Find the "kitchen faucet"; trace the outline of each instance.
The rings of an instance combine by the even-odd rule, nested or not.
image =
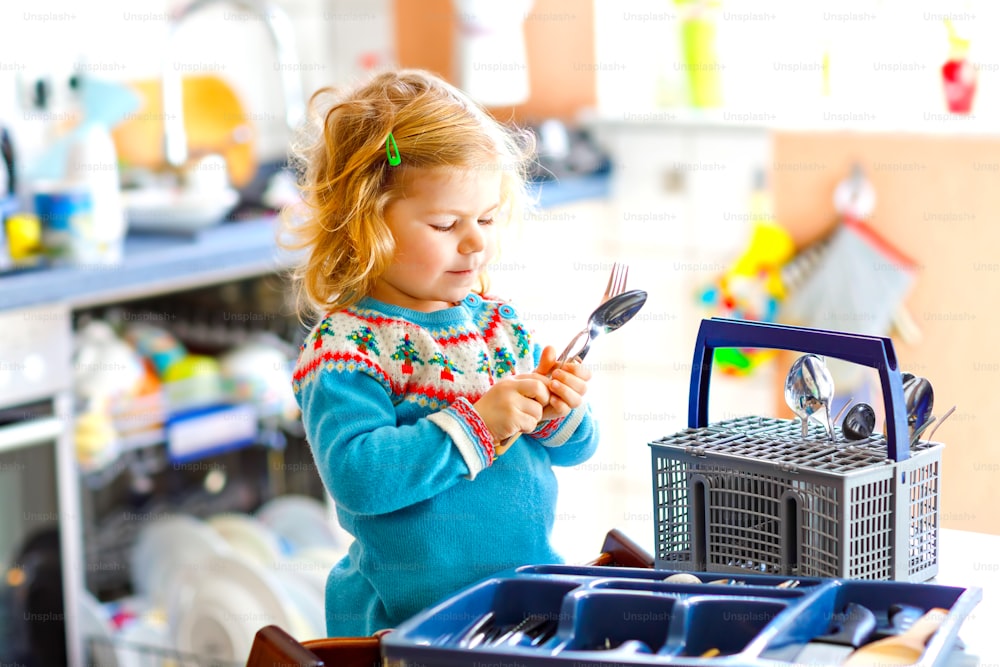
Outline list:
[[[287,14],[281,9],[266,0],[195,0],[173,14],[169,25],[166,50],[162,72],[162,103],[164,118],[164,149],[167,163],[175,168],[182,168],[189,157],[183,114],[183,96],[180,72],[172,67],[171,41],[178,27],[187,19],[207,7],[227,2],[251,12],[262,20],[272,40],[278,64],[289,65],[279,68],[283,91],[286,124],[290,130],[294,130],[305,116],[305,104],[302,84],[297,67],[298,59],[293,29]]]

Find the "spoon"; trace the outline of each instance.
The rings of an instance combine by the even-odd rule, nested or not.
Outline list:
[[[933,388],[927,379],[917,376],[910,376],[903,385],[904,400],[906,406],[910,437],[912,441],[915,435],[927,424],[933,411],[934,397]]]
[[[600,335],[615,331],[635,316],[643,306],[647,298],[647,293],[642,290],[630,290],[609,299],[593,311],[589,317],[587,327],[577,334],[570,343],[558,357],[556,366],[547,374],[549,378],[555,370],[561,369],[568,359],[583,360],[589,351],[592,341]],[[495,447],[495,456],[499,457],[522,435],[518,432]],[[574,352],[582,339],[584,342],[582,348]]]
[[[846,414],[842,423],[842,431],[846,439],[851,440],[862,440],[870,437],[874,431],[876,420],[876,415],[872,407],[866,403],[857,403]]]
[[[611,298],[592,312],[588,319],[588,326],[577,334],[557,359],[557,365],[549,375],[563,366],[566,361],[576,358],[582,360],[586,357],[592,342],[597,336],[615,331],[635,316],[644,304],[647,298],[647,293],[642,290],[631,290]],[[579,345],[581,340],[585,342],[578,352],[573,351]]]
[[[786,378],[784,395],[786,403],[801,419],[802,437],[808,437],[808,418],[814,417],[824,425],[830,438],[834,438],[834,430],[830,421],[829,406],[834,394],[834,384],[828,369],[818,355],[808,354],[800,357],[793,363]]]

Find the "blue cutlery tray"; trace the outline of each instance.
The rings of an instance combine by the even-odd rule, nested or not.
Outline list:
[[[412,618],[382,638],[381,650],[386,667],[492,667],[564,665],[604,667],[659,664],[771,666],[790,664],[812,638],[827,633],[831,618],[849,603],[864,605],[876,615],[879,624],[876,637],[889,632],[889,607],[894,604],[912,605],[924,611],[937,607],[948,610],[948,616],[927,645],[921,666],[944,665],[956,643],[961,622],[981,599],[981,589],[900,582],[798,577],[796,588],[779,587],[789,577],[747,574],[721,576],[717,573],[693,573],[706,583],[675,583],[662,581],[677,572],[651,569],[558,565],[524,566],[484,579]],[[530,618],[553,624],[535,646],[530,636],[511,637],[498,645],[469,642],[487,614],[492,614],[493,625],[502,631]],[[729,577],[730,584],[707,583]],[[701,657],[714,649],[719,653],[714,657]]]

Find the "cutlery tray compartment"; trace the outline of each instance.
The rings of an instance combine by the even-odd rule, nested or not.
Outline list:
[[[663,648],[676,615],[683,612],[678,609],[678,599],[672,596],[634,594],[611,590],[586,588],[573,593],[567,600],[567,613],[569,636],[560,646],[560,651],[597,651],[616,650],[656,652]]]
[[[680,665],[709,665],[715,655],[724,664],[773,666],[791,662],[810,640],[828,632],[833,615],[842,612],[848,603],[862,604],[874,613],[883,636],[890,631],[889,606],[895,604],[913,605],[922,613],[937,606],[950,613],[928,646],[921,665],[942,665],[954,646],[961,623],[981,598],[981,590],[912,583],[814,578],[800,579],[795,587],[779,587],[789,579],[760,574],[742,574],[726,583],[709,583],[718,577],[711,573],[695,573],[704,583],[672,583],[663,579],[679,572],[630,568],[547,565],[522,567],[483,580],[415,616],[381,639],[384,664],[390,667],[425,665],[460,667],[569,665],[620,666],[661,664]],[[522,635],[488,633],[494,618],[503,631],[523,627]],[[544,640],[533,644],[532,636],[541,632]],[[481,632],[478,642],[469,640]]]
[[[786,610],[788,603],[780,600],[767,601],[746,599],[730,600],[714,597],[690,600],[688,604],[683,650],[677,655],[698,657],[713,649],[717,650],[720,656],[733,655],[742,652],[774,619],[778,614]]]
[[[925,441],[909,443],[901,376],[890,339],[743,321],[712,319],[703,321],[696,342],[690,387],[689,428],[649,443],[652,461],[655,568],[731,573],[750,572],[798,577],[807,576],[882,580],[925,581],[937,574],[942,444]],[[775,348],[834,357],[878,369],[886,415],[886,436],[876,433],[864,440],[847,441],[837,426],[833,442],[820,425],[812,424],[803,438],[799,421],[752,416],[708,424],[708,395],[714,349],[728,347]]]

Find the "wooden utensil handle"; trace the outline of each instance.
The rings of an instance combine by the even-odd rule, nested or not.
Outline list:
[[[498,457],[505,453],[521,436],[521,432],[509,437],[496,446],[494,452],[496,457]]]
[[[948,613],[947,609],[937,608],[933,608],[918,619],[913,624],[904,634],[907,637],[925,644],[929,639],[938,629],[943,622]]]
[[[550,378],[555,370],[561,369],[567,360],[566,356],[582,335],[586,335],[589,331],[585,330],[579,333],[556,360],[556,364],[549,372],[546,377]],[[507,438],[495,447],[495,456],[498,457],[505,453],[521,436],[521,432]]]
[[[941,608],[933,608],[918,619],[905,632],[866,644],[854,652],[842,663],[842,667],[886,667],[890,665],[911,665],[918,662],[925,649],[925,645],[930,638],[940,627],[949,612]]]
[[[585,564],[592,566],[611,566],[641,568],[654,568],[654,557],[646,551],[618,529],[612,529],[607,533],[599,557]]]

